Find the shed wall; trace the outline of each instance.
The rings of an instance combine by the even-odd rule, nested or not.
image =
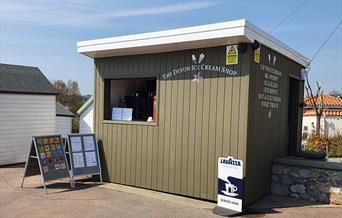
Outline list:
[[[80,120],[79,122],[80,128],[79,132],[82,133],[92,133],[94,130],[93,125],[94,115],[93,111],[94,111],[93,107],[94,103],[93,103],[87,107],[82,113],[80,116]]]
[[[62,137],[66,138],[68,134],[70,134],[72,131],[72,117],[70,117],[56,116],[56,134],[60,134]]]
[[[337,135],[342,134],[342,116],[327,116],[325,117],[324,128],[324,133],[326,136],[333,137]]]
[[[178,73],[170,78],[164,79],[164,74],[170,72],[174,69],[193,64],[192,58],[193,54],[198,58],[202,52],[205,56],[202,63],[226,67],[225,62],[226,46],[153,54],[95,59],[95,131],[98,138],[103,142],[104,160],[108,172],[107,179],[112,182],[212,200],[216,200],[217,188],[217,163],[218,157],[230,155],[246,161],[247,119],[249,78],[248,74],[250,57],[249,53],[239,54],[239,64],[228,67],[238,73],[234,76],[207,70],[202,71],[201,75],[203,78],[199,82],[193,81],[193,74],[199,71]],[[156,125],[146,124],[122,124],[111,121],[104,121],[104,97],[104,80],[114,78],[152,77],[157,77],[157,91],[158,121]]]
[[[39,95],[17,94],[6,94],[0,93],[0,165],[18,163],[26,161],[32,137],[36,135],[44,135],[55,134],[56,110],[56,100],[54,95]]]
[[[270,192],[271,184],[271,177],[272,159],[281,156],[288,154],[289,132],[289,124],[293,128],[297,128],[298,138],[297,144],[300,145],[302,110],[298,103],[303,102],[303,83],[300,79],[300,72],[301,66],[278,53],[264,46],[261,46],[260,63],[254,62],[254,52],[251,52],[250,87],[249,91],[248,138],[246,171],[246,202],[247,204],[261,198]],[[266,80],[274,82],[272,79],[267,79],[269,75],[277,75],[276,71],[281,72],[281,76],[277,76],[278,94],[271,94],[271,96],[281,97],[281,102],[267,101],[268,102],[278,103],[278,108],[273,108],[262,104],[263,100],[260,94],[267,94],[264,87],[270,87],[264,84]],[[289,82],[290,78],[295,78],[299,84],[297,97],[300,99],[296,102],[290,104],[296,108],[298,120],[293,120],[289,121],[288,113],[289,109]],[[297,122],[297,127],[293,125]],[[267,68],[272,70],[264,70]]]

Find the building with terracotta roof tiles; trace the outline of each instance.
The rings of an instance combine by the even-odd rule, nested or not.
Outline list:
[[[322,101],[323,105],[323,112],[320,125],[321,133],[327,136],[333,136],[339,133],[342,134],[342,100],[341,96],[337,97],[329,95],[323,95]],[[315,132],[316,126],[316,115],[312,103],[309,98],[304,99],[303,122],[302,126],[303,138],[304,140],[310,135]],[[318,106],[319,104],[320,98],[316,98],[315,101]]]

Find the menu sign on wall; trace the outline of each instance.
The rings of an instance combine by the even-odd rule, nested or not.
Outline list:
[[[278,109],[282,99],[281,98],[279,94],[279,82],[282,76],[282,72],[278,70],[275,66],[277,61],[277,59],[275,55],[272,57],[269,53],[268,56],[268,63],[266,64],[261,63],[260,65],[260,69],[262,72],[264,77],[262,90],[258,93],[258,98],[260,102],[261,107],[269,109],[267,117],[271,119],[272,115],[272,109]]]

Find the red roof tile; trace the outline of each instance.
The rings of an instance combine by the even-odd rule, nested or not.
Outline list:
[[[323,116],[342,116],[342,109],[324,109],[323,112]],[[315,110],[309,109],[307,110],[303,113],[303,116],[314,116],[316,115],[314,111]]]
[[[323,95],[323,106],[342,106],[342,99],[334,96],[328,95]],[[311,102],[309,98],[305,98],[304,101],[305,106],[312,106]],[[317,105],[319,104],[320,100],[320,98],[315,98],[315,101]]]

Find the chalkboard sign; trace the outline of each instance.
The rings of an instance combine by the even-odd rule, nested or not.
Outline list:
[[[51,135],[49,136],[38,136],[32,138],[31,145],[26,164],[23,178],[21,187],[23,187],[24,179],[26,177],[37,175],[41,174],[45,191],[46,193],[46,183],[49,181],[68,177],[70,180],[70,184],[72,184],[69,172],[69,168],[65,154],[61,137],[60,135]]]
[[[67,148],[69,156],[72,175],[72,179],[74,176],[95,175],[100,175],[100,179],[102,183],[102,179],[101,166],[100,162],[98,146],[95,134],[69,134],[67,140]]]

